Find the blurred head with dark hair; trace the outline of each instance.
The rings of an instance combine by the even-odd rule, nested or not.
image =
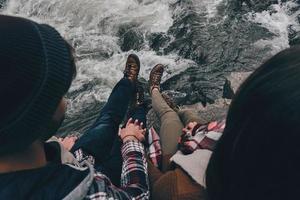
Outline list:
[[[241,86],[232,102],[228,113],[226,127],[224,132],[212,156],[207,169],[207,174],[206,181],[209,200],[237,200],[280,199],[284,200],[289,199],[300,199],[300,190],[298,189],[300,177],[300,46],[284,50],[273,57],[256,70]]]

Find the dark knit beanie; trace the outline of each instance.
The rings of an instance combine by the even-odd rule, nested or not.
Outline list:
[[[69,88],[71,83],[73,74],[71,58],[71,53],[65,41],[55,29],[47,25],[41,24],[22,18],[0,15],[0,155],[7,154],[24,149],[37,139],[42,137],[41,127],[45,127],[50,123],[55,112],[62,98]]]

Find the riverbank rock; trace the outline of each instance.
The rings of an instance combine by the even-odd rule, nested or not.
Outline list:
[[[226,118],[227,112],[230,106],[231,100],[239,87],[244,81],[252,72],[235,72],[227,76],[226,79],[223,90],[223,98],[215,100],[215,102],[211,104],[203,105],[203,103],[198,103],[190,105],[184,105],[179,108],[181,109],[190,109],[198,113],[200,118],[200,122],[206,123],[210,121],[219,120]],[[147,120],[148,120],[147,124],[148,128],[154,126],[155,130],[159,132],[161,124],[159,118],[153,109],[150,109],[147,116]],[[179,98],[173,95],[169,91],[165,91],[165,93],[172,97],[176,103],[180,102]]]
[[[235,73],[231,73],[228,77],[227,75],[223,89],[223,98],[230,99],[232,99],[234,95],[238,89],[239,87],[244,81],[252,72],[233,72]]]
[[[231,6],[234,6],[234,10],[238,11],[242,11],[246,9],[246,11],[250,11],[261,12],[265,10],[269,10],[271,5],[276,4],[280,2],[279,0],[243,0],[231,0],[230,2]],[[287,0],[282,0],[282,2],[285,2]]]
[[[144,37],[143,35],[137,28],[133,27],[133,28],[128,25],[123,25],[125,26],[120,27],[118,33],[120,46],[121,50],[126,52],[127,51],[134,50],[139,51],[142,47],[144,43]]]
[[[189,109],[197,111],[199,115],[200,119],[201,122],[205,123],[216,120],[220,120],[226,118],[227,113],[231,100],[227,99],[217,99],[214,104],[209,104],[205,106],[202,105],[202,103],[198,103],[193,105],[186,105],[181,108],[185,109]]]
[[[292,46],[299,45],[300,43],[300,30],[299,32],[291,33],[290,32],[289,39],[289,44]]]
[[[0,9],[3,8],[3,7],[6,2],[6,0],[0,0]]]

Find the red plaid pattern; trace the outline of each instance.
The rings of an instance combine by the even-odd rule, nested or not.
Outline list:
[[[187,155],[192,153],[198,149],[205,149],[213,151],[214,148],[225,127],[225,120],[220,121],[214,121],[204,125],[198,124],[194,127],[193,131],[189,133],[183,133],[179,139],[178,148],[182,153]],[[148,151],[148,155],[153,165],[159,168],[161,166],[162,152],[160,141],[160,137],[152,126],[149,131],[148,140],[149,146]]]
[[[195,126],[192,132],[183,133],[180,138],[179,141],[178,147],[180,151],[184,154],[190,154],[194,152],[195,150],[200,149],[205,149],[213,151],[214,148],[225,127],[225,120],[219,122],[215,121],[204,125],[199,124]]]
[[[147,169],[147,165],[144,153],[144,146],[139,142],[129,141],[124,143],[121,150],[122,151],[123,161],[122,171],[121,178],[121,188],[115,187],[105,175],[99,172],[94,175],[94,180],[85,198],[86,199],[94,200],[111,199],[124,199],[128,200],[137,199],[149,199],[149,189]],[[77,150],[74,154],[80,163],[93,160],[91,155],[86,154],[81,150]]]
[[[161,164],[162,155],[162,151],[160,142],[160,138],[159,136],[153,127],[152,126],[149,130],[148,139],[149,146],[148,151],[148,155],[150,159],[150,160],[153,164],[155,166],[159,168]]]

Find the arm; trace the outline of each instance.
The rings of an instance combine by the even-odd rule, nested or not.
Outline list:
[[[148,199],[149,197],[148,177],[147,170],[147,164],[145,156],[144,147],[140,142],[132,141],[128,141],[123,144],[122,149],[123,163],[121,179],[121,185],[123,190],[128,193],[131,197],[135,197],[137,199]]]
[[[121,177],[121,188],[115,187],[105,175],[99,172],[95,173],[93,184],[85,198],[88,199],[98,199],[102,198],[109,199],[149,199],[149,189],[148,182],[147,165],[146,161],[144,148],[143,144],[138,141],[143,141],[145,131],[140,126],[135,123],[128,123],[125,129],[121,131],[121,137],[123,141],[123,145],[121,149],[123,160],[122,172]],[[75,152],[76,157],[82,162],[82,158],[89,158],[89,156],[84,154],[81,150]]]
[[[128,141],[123,144],[122,149],[123,163],[121,179],[121,188],[115,187],[105,175],[99,172],[95,174],[93,184],[85,198],[93,200],[100,199],[120,199],[124,200],[143,199],[149,199],[149,195],[148,178],[146,160],[144,156],[144,149],[143,145],[139,142],[135,141]]]

